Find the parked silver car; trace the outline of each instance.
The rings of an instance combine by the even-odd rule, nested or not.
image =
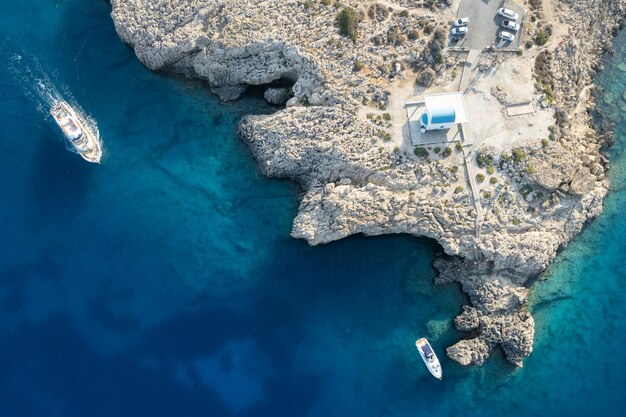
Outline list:
[[[520,29],[520,24],[518,24],[514,21],[510,20],[504,20],[501,24],[502,27],[516,32]]]
[[[511,33],[506,31],[501,31],[498,36],[500,39],[508,42],[512,42],[513,41],[515,36]]]
[[[465,17],[464,17],[454,21],[453,24],[456,27],[467,26],[469,23],[469,18]]]
[[[462,26],[460,27],[455,27],[451,29],[451,32],[450,32],[453,37],[460,37],[464,36],[468,33],[468,29],[466,26]]]
[[[499,10],[498,8],[497,14],[508,19],[515,20],[519,19],[519,14],[509,9],[504,8],[500,8]]]

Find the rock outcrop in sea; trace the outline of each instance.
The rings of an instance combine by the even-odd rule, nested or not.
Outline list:
[[[345,1],[338,5],[331,1],[257,0],[112,0],[112,16],[120,38],[133,47],[139,59],[151,69],[169,71],[205,81],[222,100],[235,100],[250,86],[265,86],[267,101],[284,107],[270,115],[251,115],[244,117],[238,130],[268,177],[291,178],[301,185],[304,192],[291,234],[314,245],[330,242],[357,233],[368,235],[403,233],[436,239],[450,257],[435,262],[440,274],[436,283],[459,282],[471,302],[455,320],[455,327],[472,335],[448,348],[448,355],[463,365],[482,364],[499,344],[510,362],[520,365],[532,350],[535,324],[527,308],[528,280],[539,275],[555,257],[558,250],[580,232],[585,223],[599,214],[610,183],[605,175],[609,163],[601,151],[610,137],[598,134],[591,128],[592,88],[594,75],[626,8],[625,0],[558,0],[554,14],[569,33],[560,43],[546,46],[537,56],[533,70],[538,81],[549,86],[556,117],[551,142],[542,145],[529,142],[513,155],[487,151],[482,155],[510,186],[488,217],[479,210],[469,186],[451,187],[462,175],[441,160],[425,158],[407,151],[391,119],[399,116],[386,113],[397,84],[412,79],[429,86],[464,59],[457,54],[445,52],[444,31],[455,14],[442,3],[407,0],[372,1]],[[336,24],[342,12],[348,24]],[[445,149],[448,154],[461,150]]]

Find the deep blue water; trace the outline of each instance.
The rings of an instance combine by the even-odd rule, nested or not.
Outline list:
[[[439,353],[459,336],[450,323],[466,299],[455,286],[434,287],[431,263],[440,250],[434,242],[402,236],[373,238],[355,237],[314,249],[289,237],[291,221],[296,212],[299,190],[293,183],[262,178],[246,147],[236,136],[236,123],[243,113],[272,112],[258,97],[223,106],[201,84],[171,78],[145,69],[116,37],[106,1],[0,0],[0,191],[0,416],[413,416],[417,415],[450,416],[623,415],[626,376],[622,349],[626,341],[625,271],[626,227],[621,211],[626,201],[626,121],[621,118],[618,143],[611,152],[613,189],[604,214],[564,251],[534,288],[532,307],[537,324],[535,351],[522,369],[512,368],[498,353],[481,369],[465,369],[445,359],[443,383],[428,376],[414,349],[414,340],[422,334],[432,338]],[[55,88],[97,120],[107,153],[104,162],[97,167],[66,150],[41,98],[41,84],[47,92]],[[598,81],[621,97],[626,75],[616,65],[626,61],[625,34],[616,42],[617,56]]]

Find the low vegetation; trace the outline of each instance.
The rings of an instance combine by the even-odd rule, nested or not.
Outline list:
[[[447,33],[442,29],[440,28],[435,31],[433,36],[428,46],[431,57],[432,56],[434,64],[439,64],[443,63],[444,58],[443,51],[446,45],[447,39]]]
[[[350,7],[347,7],[340,12],[339,12],[336,18],[336,25],[339,29],[341,35],[348,38],[354,42],[356,42],[358,35],[358,24],[360,23],[360,19],[356,10]]]
[[[518,148],[514,148],[512,152],[512,158],[514,162],[518,163],[523,161],[527,158],[527,154],[522,149]]]
[[[415,157],[416,156],[422,158],[428,157],[429,155],[429,153],[427,149],[423,147],[416,147],[414,150]]]
[[[478,154],[476,158],[477,165],[481,168],[484,168],[492,165],[493,161],[493,157],[491,155],[485,154]]]
[[[543,46],[544,45],[548,42],[550,36],[547,30],[540,30],[537,34],[534,40],[535,44],[539,46]]]

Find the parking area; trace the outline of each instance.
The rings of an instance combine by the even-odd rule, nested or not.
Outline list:
[[[462,39],[450,45],[454,47],[460,47],[464,49],[474,49],[481,50],[487,47],[494,46],[499,49],[506,50],[517,50],[520,46],[525,16],[525,9],[512,0],[461,0],[458,14],[458,18],[469,17],[468,34]],[[498,9],[502,7],[509,9],[519,14],[517,22],[521,27],[516,33],[510,30],[507,31],[515,33],[515,39],[511,42],[507,42],[498,38],[499,33],[504,30],[501,26],[502,22],[507,19],[496,14]]]

